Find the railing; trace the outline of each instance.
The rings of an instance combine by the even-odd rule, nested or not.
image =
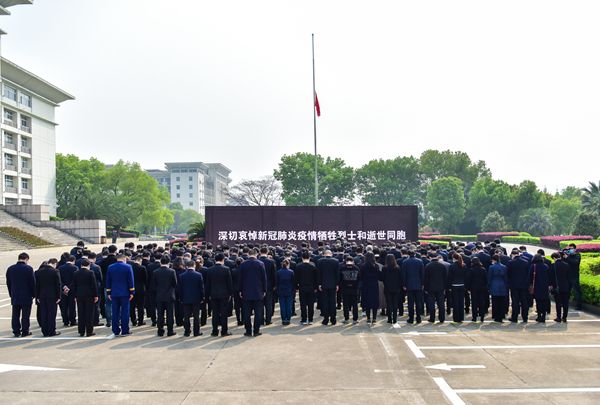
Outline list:
[[[22,188],[21,190],[21,194],[27,195],[31,195],[32,193],[31,189],[24,189]]]
[[[4,166],[6,170],[16,171],[16,166],[14,165],[9,164],[5,164],[5,166]]]
[[[17,189],[14,187],[10,187],[6,186],[4,190],[7,193],[12,193],[17,194]]]
[[[31,147],[25,146],[21,146],[21,152],[29,154],[31,154]]]
[[[31,134],[32,132],[31,127],[29,126],[21,126],[20,130],[21,129],[23,131]]]
[[[5,119],[4,121],[3,119],[3,123],[6,125],[13,126],[11,127],[17,128],[17,126],[16,122],[15,122],[8,120]]]
[[[17,149],[17,145],[13,143],[5,143],[4,148],[14,150],[16,151]]]
[[[25,174],[29,174],[30,176],[31,172],[31,168],[29,167],[21,167],[21,173]]]

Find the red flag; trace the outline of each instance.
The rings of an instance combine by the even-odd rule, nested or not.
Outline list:
[[[314,108],[315,106],[317,116],[320,117],[320,107],[318,97],[315,91],[314,98]]]

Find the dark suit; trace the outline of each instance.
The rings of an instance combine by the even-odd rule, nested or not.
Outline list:
[[[221,328],[221,333],[226,334],[228,330],[228,319],[227,315],[229,302],[234,291],[233,286],[230,268],[221,264],[216,264],[207,270],[206,277],[206,295],[210,298],[212,309],[212,334],[217,334],[219,325]]]
[[[79,315],[78,329],[79,335],[87,334],[88,337],[93,333],[94,319],[94,311],[95,305],[94,298],[98,298],[99,293],[96,279],[93,270],[82,268],[74,272],[71,292],[76,300],[77,306],[77,311]]]
[[[154,289],[153,276],[156,269],[160,268],[160,262],[157,261],[149,263],[146,267],[147,271],[147,279],[146,302],[146,312],[147,316],[151,318],[152,322],[152,326],[156,326],[156,297],[156,293]]]
[[[318,275],[316,267],[312,262],[303,262],[296,265],[295,274],[296,287],[299,293],[299,298],[301,310],[301,322],[313,322],[315,297],[315,293],[318,288]]]
[[[262,256],[258,259],[264,264],[266,273],[267,281],[267,288],[266,293],[264,298],[265,314],[265,324],[269,324],[272,322],[272,318],[274,311],[274,305],[275,301],[274,296],[274,292],[276,285],[276,275],[277,269],[276,262],[266,256]]]
[[[6,282],[12,306],[12,324],[13,334],[16,336],[21,334],[25,335],[29,334],[30,320],[32,301],[35,296],[35,280],[33,268],[24,262],[19,262],[7,268],[6,277]]]
[[[435,305],[437,304],[440,322],[445,322],[445,309],[444,294],[447,283],[447,271],[445,266],[440,262],[436,260],[432,260],[427,266],[424,273],[424,288],[427,293],[430,322],[435,321]]]
[[[144,308],[146,292],[148,277],[146,268],[138,263],[132,262],[132,266],[134,277],[135,296],[131,302],[130,309],[130,317],[133,325],[139,325],[141,326],[144,321]],[[137,312],[137,318],[136,315],[136,310]]]
[[[36,288],[36,295],[38,302],[38,306],[40,310],[40,327],[44,336],[53,336],[56,332],[56,325],[57,303],[61,296],[61,285],[59,272],[54,268],[50,266],[43,266],[35,272]]]
[[[410,257],[403,261],[402,266],[402,286],[407,290],[409,319],[407,320],[412,323],[416,312],[416,318],[417,322],[420,322],[423,311],[423,291],[424,265],[422,260],[414,257]]]
[[[267,278],[265,268],[263,262],[254,258],[250,258],[240,265],[240,293],[243,300],[243,316],[247,335],[252,334],[252,330],[256,336],[260,331],[260,326],[263,321],[263,308],[264,310],[263,300],[267,287]],[[255,315],[254,324],[252,328],[251,314],[253,310]]]
[[[74,326],[76,323],[76,307],[74,295],[69,292],[67,293],[63,292],[60,303],[60,310],[64,326]],[[70,290],[72,286],[73,276],[78,269],[74,264],[66,263],[58,268],[61,278],[62,288],[66,287]]]
[[[511,299],[512,305],[511,322],[517,322],[520,313],[524,322],[528,321],[529,303],[529,295],[528,291],[529,285],[529,262],[524,258],[516,257],[507,264],[507,271],[508,285],[510,289]]]
[[[201,273],[197,272],[193,269],[188,269],[180,276],[178,286],[180,299],[183,307],[184,317],[183,321],[185,334],[189,336],[191,327],[190,322],[191,315],[194,319],[193,328],[194,337],[200,335],[200,316],[199,318],[200,305],[204,299],[204,282]]]
[[[174,319],[174,309],[173,305],[176,297],[175,292],[177,285],[177,278],[174,270],[164,266],[162,266],[153,272],[153,286],[155,293],[155,300],[157,312],[157,316],[158,334],[162,336],[164,334],[165,314],[166,311],[167,330],[169,334],[173,333]]]
[[[340,264],[338,260],[332,257],[324,257],[317,262],[317,266],[319,277],[319,285],[322,292],[322,310],[324,318],[323,323],[327,324],[330,320],[333,325],[336,323],[336,317],[337,313],[336,308],[336,293],[339,286],[340,276]]]

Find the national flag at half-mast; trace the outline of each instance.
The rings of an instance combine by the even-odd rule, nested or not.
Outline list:
[[[318,97],[316,91],[314,94],[314,108],[315,106],[317,116],[320,117],[321,113],[320,111],[320,107]]]

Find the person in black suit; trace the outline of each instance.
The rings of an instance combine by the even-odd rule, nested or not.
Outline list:
[[[58,268],[60,274],[63,294],[59,305],[64,326],[76,326],[76,307],[74,295],[70,293],[74,273],[79,269],[75,265],[75,256],[69,256],[66,261],[66,263]]]
[[[240,265],[240,296],[243,301],[243,315],[246,333],[243,335],[249,337],[254,336],[261,336],[260,327],[263,321],[263,312],[264,306],[263,302],[267,288],[267,278],[264,263],[257,259],[257,251],[253,248],[248,250],[248,259]],[[251,317],[252,311],[254,311],[255,316],[253,328]]]
[[[263,262],[265,269],[267,277],[267,289],[266,294],[264,300],[265,311],[265,315],[264,324],[268,325],[272,324],[272,318],[274,310],[274,293],[276,286],[276,275],[277,269],[276,262],[268,257],[268,248],[262,247],[260,250],[260,255],[259,260]]]
[[[78,316],[79,314],[78,330],[80,337],[85,335],[89,337],[95,335],[93,331],[94,323],[94,311],[95,305],[98,301],[98,287],[94,272],[90,270],[90,261],[87,259],[82,259],[81,264],[81,268],[76,271],[73,276],[72,287],[70,292],[76,301]]]
[[[154,271],[161,267],[161,263],[160,262],[162,255],[159,251],[154,256],[154,261],[152,261],[146,266],[147,272],[147,280],[146,303],[146,313],[150,318],[152,322],[153,327],[157,325],[156,304],[156,292],[154,288],[154,280],[153,282]]]
[[[172,336],[177,334],[173,329],[174,325],[174,310],[175,294],[177,286],[177,277],[175,271],[169,268],[170,259],[166,254],[160,259],[161,267],[155,270],[153,274],[153,285],[156,296],[157,322],[158,329],[157,336],[164,336],[165,313],[166,311],[167,331],[167,336]]]
[[[96,281],[98,287],[99,299],[94,306],[94,326],[101,326],[104,324],[100,322],[100,298],[103,294],[102,281],[102,274],[101,267],[95,263],[97,255],[93,252],[84,252],[84,258],[87,258],[90,262],[90,270],[94,273]]]
[[[232,334],[228,330],[228,319],[227,315],[229,302],[234,291],[230,269],[224,265],[224,255],[218,252],[215,256],[215,265],[208,269],[206,275],[206,296],[210,299],[212,308],[212,336],[218,336],[219,332],[218,328],[221,326],[221,336],[228,336]]]
[[[447,284],[447,271],[445,266],[441,262],[442,257],[438,255],[432,258],[429,264],[425,267],[424,278],[424,289],[427,293],[429,310],[429,322],[432,323],[435,321],[435,307],[437,303],[440,324],[445,322],[445,309],[444,294]]]
[[[14,337],[25,337],[31,335],[30,329],[30,317],[33,298],[35,298],[35,280],[33,268],[28,265],[29,257],[28,253],[21,253],[18,257],[18,262],[7,269],[6,276],[6,282],[12,306],[12,326]]]
[[[296,265],[295,274],[296,289],[299,291],[299,299],[301,311],[301,325],[307,325],[312,324],[313,321],[315,300],[318,287],[318,271],[315,265],[310,260],[310,253],[307,249],[301,252],[301,263]]]
[[[133,325],[142,326],[147,324],[144,321],[144,309],[147,280],[147,270],[142,264],[142,255],[138,255],[133,258],[133,262],[131,263],[134,275],[134,282],[135,294],[130,307],[130,317]],[[137,312],[137,318],[136,315],[136,310]]]
[[[56,269],[57,259],[51,259],[45,263],[35,272],[36,290],[36,299],[40,312],[40,324],[43,336],[46,337],[60,335],[60,331],[56,331],[56,322],[57,306],[60,301],[61,295],[61,282],[59,273]]]
[[[570,274],[571,268],[566,260],[568,256],[564,253],[554,252],[551,257],[556,261],[550,266],[550,282],[556,305],[556,309],[557,317],[553,320],[558,323],[563,322],[567,322],[569,307],[569,302],[571,291],[571,285]]]
[[[200,309],[200,305],[204,299],[204,282],[201,273],[195,271],[195,261],[188,260],[186,263],[186,271],[180,276],[178,286],[179,290],[179,294],[183,308],[184,316],[184,336],[190,336],[191,328],[190,321],[190,317],[193,316],[193,330],[194,336],[199,336],[203,334],[200,331],[200,319],[199,315]]]
[[[107,321],[106,327],[111,327],[112,317],[112,300],[107,299],[108,295],[106,291],[105,284],[106,279],[108,270],[108,267],[117,262],[116,255],[118,248],[114,245],[110,245],[107,250],[108,252],[107,256],[102,259],[100,263],[102,274],[102,283],[103,294],[101,294],[100,306]]]
[[[319,289],[322,293],[322,300],[321,304],[323,309],[323,314],[324,318],[321,324],[326,325],[330,322],[335,326],[337,313],[336,306],[336,293],[339,288],[340,276],[340,264],[338,260],[332,257],[332,252],[329,250],[325,250],[324,257],[317,261],[317,267],[319,275]]]

